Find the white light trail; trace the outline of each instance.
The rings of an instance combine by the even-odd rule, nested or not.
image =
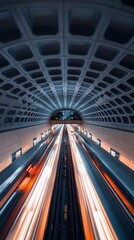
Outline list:
[[[84,230],[86,239],[91,239],[110,240],[114,240],[118,239],[111,224],[109,219],[101,202],[91,179],[84,163],[84,160],[81,155],[78,149],[76,137],[72,135],[70,131],[70,127],[68,125],[68,132],[69,136],[72,155],[73,161],[74,170],[76,183],[78,194],[80,205],[82,216]],[[92,226],[92,230],[93,234],[92,235],[91,230],[89,224],[90,222]]]
[[[6,208],[12,200],[16,194],[16,193],[15,191],[4,205],[0,211],[0,216]]]
[[[46,218],[45,224],[46,224],[48,216],[48,212],[49,208],[55,180],[58,163],[60,149],[61,145],[62,138],[63,126],[51,150],[39,175],[30,193],[29,194],[27,199],[22,207],[22,208],[8,235],[6,239],[14,240],[19,239],[19,240],[34,239],[43,239],[43,238],[45,226],[44,224],[43,229],[39,234],[37,238],[35,237],[36,233],[36,228],[37,230],[39,224],[41,213],[42,215],[42,209],[47,206],[47,209],[45,209]]]
[[[22,169],[22,167],[19,167],[12,175],[5,180],[5,182],[3,182],[0,186],[0,194],[6,189],[9,184],[13,182],[13,181],[21,171]]]

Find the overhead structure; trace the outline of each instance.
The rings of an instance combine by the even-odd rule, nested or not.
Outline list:
[[[134,2],[131,0],[104,0],[66,1],[42,0],[26,1],[22,0],[18,1],[1,0],[0,3],[0,131],[27,126],[41,124],[47,122],[53,112],[62,109],[71,109],[80,113],[83,121],[85,123],[126,130],[130,131],[134,131]]]

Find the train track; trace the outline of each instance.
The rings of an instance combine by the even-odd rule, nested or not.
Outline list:
[[[60,155],[58,168],[57,173],[55,185],[51,203],[49,217],[47,227],[47,229],[44,236],[44,239],[50,240],[54,240],[59,239],[64,240],[68,239],[73,240],[83,240],[84,238],[83,228],[79,206],[74,176],[72,161],[70,148],[68,136],[66,127],[64,127],[63,137]]]

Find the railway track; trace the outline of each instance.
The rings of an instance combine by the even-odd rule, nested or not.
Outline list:
[[[59,239],[64,240],[68,239],[73,240],[83,240],[84,238],[83,228],[77,195],[74,176],[72,161],[70,148],[68,136],[66,127],[64,127],[63,137],[60,155],[58,168],[57,173],[55,185],[51,203],[49,216],[46,233],[45,232],[44,239],[50,240],[54,240]]]

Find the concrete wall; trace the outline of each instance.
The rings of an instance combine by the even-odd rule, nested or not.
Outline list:
[[[101,139],[101,146],[106,150],[109,152],[110,152],[110,148],[112,148],[116,150],[120,153],[119,160],[121,161],[129,167],[134,170],[134,133],[123,131],[107,128],[96,126],[84,124],[83,127],[84,130],[90,132],[88,133],[92,133],[92,139],[95,141],[97,141],[97,137],[99,139]]]
[[[46,130],[48,130],[49,126],[45,124],[44,125],[40,125],[26,128],[19,129],[11,131],[0,133],[0,171],[1,171],[5,168],[12,163],[12,153],[21,148],[23,153],[33,146],[33,138],[37,137],[37,142],[41,140],[41,133],[45,133]]]

